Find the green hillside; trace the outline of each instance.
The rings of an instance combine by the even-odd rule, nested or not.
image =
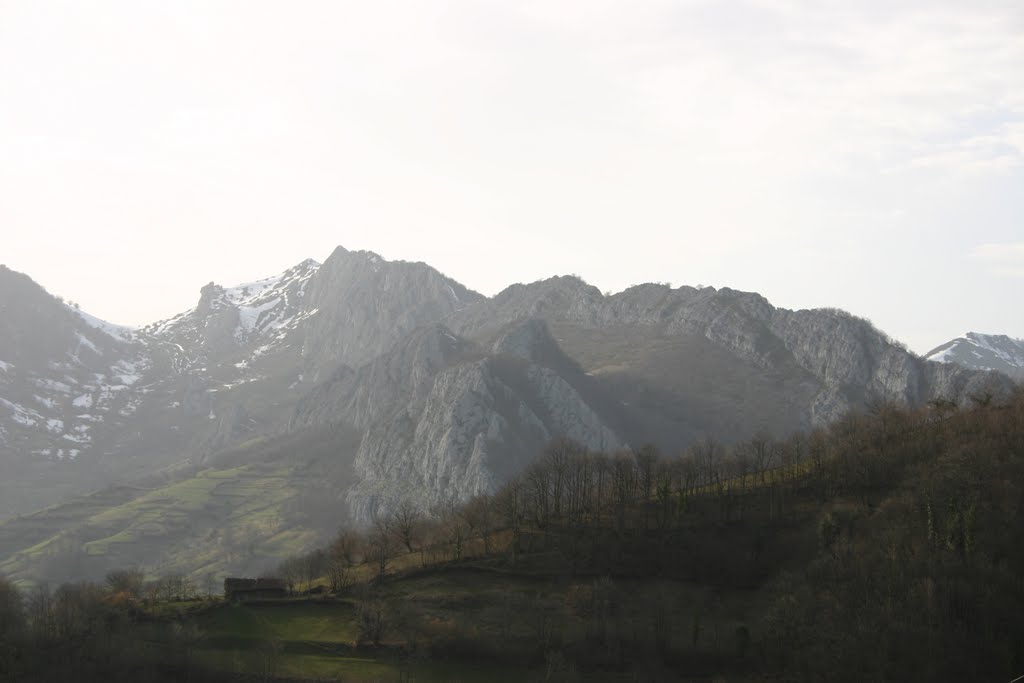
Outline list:
[[[345,508],[337,496],[347,480],[351,445],[344,434],[309,433],[297,438],[252,442],[212,458],[207,468],[180,468],[166,474],[167,482],[109,488],[30,515],[19,516],[0,524],[0,573],[24,583],[57,582],[83,578],[100,579],[111,569],[138,565],[154,576],[189,575],[197,581],[220,580],[225,574],[254,574],[274,567],[282,557],[307,549],[345,522],[339,514]]]

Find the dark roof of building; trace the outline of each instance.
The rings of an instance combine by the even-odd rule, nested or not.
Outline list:
[[[287,584],[283,579],[273,578],[227,578],[223,581],[225,590],[236,592],[242,591],[283,590],[287,590]]]

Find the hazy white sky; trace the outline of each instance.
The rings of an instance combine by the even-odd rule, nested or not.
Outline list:
[[[510,283],[574,272],[606,291],[649,280],[755,290],[785,308],[839,306],[866,317],[920,353],[968,329],[1024,337],[1024,6],[1020,0],[831,0],[431,2],[290,2],[0,0],[0,261],[110,321],[141,325],[194,306],[200,286],[211,280],[227,285],[271,275],[306,258],[325,259],[335,245],[375,251],[390,259],[423,260],[482,293],[493,294]]]

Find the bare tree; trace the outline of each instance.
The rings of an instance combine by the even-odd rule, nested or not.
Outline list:
[[[311,590],[313,582],[321,576],[327,573],[328,567],[328,555],[321,549],[315,549],[301,557],[300,565],[307,592]]]
[[[827,499],[830,485],[830,474],[828,470],[828,450],[829,446],[827,436],[821,429],[811,432],[808,442],[808,453],[812,466],[813,477],[817,480],[821,500]]]
[[[358,638],[362,641],[369,641],[376,645],[380,644],[385,634],[390,628],[388,606],[380,595],[369,586],[365,586],[358,594],[357,607],[357,616]]]
[[[207,599],[212,599],[217,587],[216,575],[213,571],[209,571],[204,574],[204,581],[205,591]]]
[[[655,484],[655,495],[657,502],[657,524],[659,529],[664,530],[668,528],[674,516],[672,510],[674,503],[672,492],[673,471],[669,463],[659,460],[654,474]]]
[[[289,592],[294,594],[303,579],[305,573],[302,558],[297,556],[286,558],[277,568],[277,573],[288,585]]]
[[[747,479],[751,472],[752,448],[750,442],[739,442],[734,446],[730,462],[734,476],[737,480],[740,491],[739,497],[738,510],[739,517],[742,521],[744,514],[746,493],[748,484]]]
[[[353,580],[352,568],[363,553],[364,541],[360,533],[342,527],[329,547],[324,560],[325,564],[325,570],[331,592],[338,593],[351,587]]]
[[[578,451],[570,454],[566,476],[565,495],[566,499],[564,515],[567,524],[574,527],[582,524],[590,510],[592,484],[591,480],[592,462],[593,458],[582,445]]]
[[[526,469],[523,478],[523,482],[528,503],[527,508],[535,526],[540,529],[545,529],[550,521],[552,513],[551,477],[549,468],[545,462],[535,462]]]
[[[351,567],[358,563],[364,552],[364,538],[357,532],[343,527],[338,533],[331,545],[329,552],[331,556],[344,562],[345,566]]]
[[[636,463],[638,482],[641,497],[644,501],[648,501],[652,497],[654,484],[654,473],[655,467],[660,457],[658,449],[653,444],[646,444],[638,450],[634,452],[634,458]]]
[[[44,643],[50,642],[56,639],[57,633],[53,607],[53,595],[48,585],[44,583],[34,587],[29,595],[27,603],[27,611],[34,639]]]
[[[597,453],[592,458],[591,470],[593,478],[593,484],[595,488],[592,499],[593,503],[593,518],[599,527],[604,511],[605,503],[607,495],[607,485],[610,466],[608,456],[603,453]]]
[[[496,495],[494,499],[494,509],[497,516],[512,531],[512,541],[510,546],[511,558],[513,564],[517,561],[520,550],[523,519],[523,486],[520,478],[514,478],[503,487]]]
[[[375,516],[369,534],[369,558],[377,567],[378,579],[382,581],[385,577],[386,573],[394,554],[395,545],[394,532],[394,519],[391,515],[383,514]]]
[[[628,510],[635,504],[637,490],[636,473],[632,456],[628,454],[619,454],[611,462],[611,483],[617,524],[619,528],[625,528]]]
[[[766,473],[777,463],[778,447],[774,440],[769,436],[763,433],[759,433],[750,439],[749,444],[750,453],[755,470],[759,477],[760,484],[763,486],[766,482]]]
[[[452,515],[447,518],[445,527],[447,540],[451,551],[451,556],[454,561],[460,561],[463,557],[465,550],[467,531],[464,519],[459,515]]]
[[[394,514],[394,522],[395,532],[401,542],[409,553],[414,552],[413,544],[416,540],[417,533],[422,521],[422,515],[418,507],[410,499],[405,499],[398,507]]]
[[[489,555],[491,551],[490,543],[496,524],[496,515],[494,499],[487,494],[476,496],[462,506],[460,513],[470,537],[478,536],[482,539],[485,555]]]
[[[26,620],[22,596],[16,585],[0,575],[0,642],[9,641],[15,634],[20,632],[25,628]]]
[[[136,599],[141,597],[145,580],[145,574],[140,568],[130,568],[109,571],[105,578],[105,582],[108,589],[112,594],[125,594]]]
[[[343,558],[331,555],[327,557],[326,573],[328,580],[329,588],[332,593],[339,593],[351,587],[353,583],[353,577],[351,566],[345,562]]]
[[[547,468],[551,496],[552,514],[555,519],[561,519],[564,512],[563,507],[565,503],[565,493],[571,458],[583,448],[580,444],[568,438],[562,437],[552,440],[546,447],[542,461]]]
[[[686,511],[689,497],[695,490],[699,477],[699,465],[691,453],[683,453],[673,464],[673,469],[675,480],[675,489],[677,501],[677,515],[681,518]]]

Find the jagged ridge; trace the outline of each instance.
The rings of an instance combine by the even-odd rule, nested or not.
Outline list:
[[[390,262],[371,252],[352,252],[339,247],[321,266],[310,259],[276,276],[230,289],[211,283],[203,288],[196,308],[138,330],[116,328],[53,301],[50,317],[4,330],[9,347],[25,347],[29,338],[63,339],[36,350],[47,373],[89,342],[83,372],[120,379],[119,427],[81,456],[123,473],[152,471],[177,458],[199,463],[209,454],[256,437],[337,424],[364,434],[354,458],[361,481],[347,497],[363,517],[410,491],[424,507],[490,489],[519,468],[551,436],[568,435],[603,450],[651,439],[666,449],[678,449],[705,433],[731,440],[759,431],[780,432],[824,423],[872,401],[891,400],[914,405],[936,398],[960,401],[969,395],[1010,386],[998,376],[918,359],[863,320],[834,310],[791,311],[774,307],[760,295],[728,289],[639,285],[609,297],[576,277],[558,277],[526,285],[513,285],[491,299],[481,296],[422,263]],[[12,377],[26,367],[20,356],[0,359],[0,380],[8,416],[0,434],[8,461],[25,455],[25,438],[46,439],[46,429],[11,398]],[[49,297],[26,277],[5,272],[23,291]],[[131,453],[140,453],[136,471],[119,467]],[[65,330],[61,335],[48,334],[48,326]]]

